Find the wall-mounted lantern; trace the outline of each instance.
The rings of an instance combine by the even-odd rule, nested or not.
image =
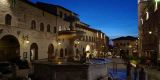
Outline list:
[[[29,38],[27,34],[26,36],[23,36],[23,39],[25,43],[29,43],[30,42],[28,38]]]

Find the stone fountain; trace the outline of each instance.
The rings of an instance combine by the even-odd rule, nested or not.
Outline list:
[[[75,57],[74,52],[74,50],[73,52],[74,48],[74,42],[76,39],[80,39],[85,33],[86,32],[80,31],[75,29],[75,25],[74,27],[75,22],[79,21],[79,18],[75,16],[72,15],[67,17],[64,19],[70,22],[69,30],[63,30],[58,32],[58,39],[67,39],[69,42],[70,46],[68,48],[69,51],[67,57],[67,62],[73,62],[74,60],[74,55]]]

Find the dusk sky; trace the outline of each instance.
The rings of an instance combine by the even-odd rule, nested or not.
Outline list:
[[[137,36],[138,32],[137,19],[137,0],[31,0],[34,1],[39,1],[47,3],[59,5],[64,7],[78,14],[79,14],[81,21],[88,24],[93,28],[98,29],[107,34],[110,38],[110,39],[122,36],[126,36],[129,35],[133,36]]]

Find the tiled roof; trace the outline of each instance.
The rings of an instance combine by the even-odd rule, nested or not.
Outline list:
[[[137,37],[129,36],[125,36],[127,37],[121,37],[113,39],[112,41],[121,40],[137,40]]]

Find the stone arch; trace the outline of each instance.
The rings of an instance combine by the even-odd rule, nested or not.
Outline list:
[[[12,60],[18,58],[20,58],[20,45],[18,39],[14,36],[10,35],[7,35],[3,36],[0,40],[0,61],[5,61]]]
[[[31,61],[38,60],[38,45],[36,43],[32,43],[30,47],[30,59]]]

